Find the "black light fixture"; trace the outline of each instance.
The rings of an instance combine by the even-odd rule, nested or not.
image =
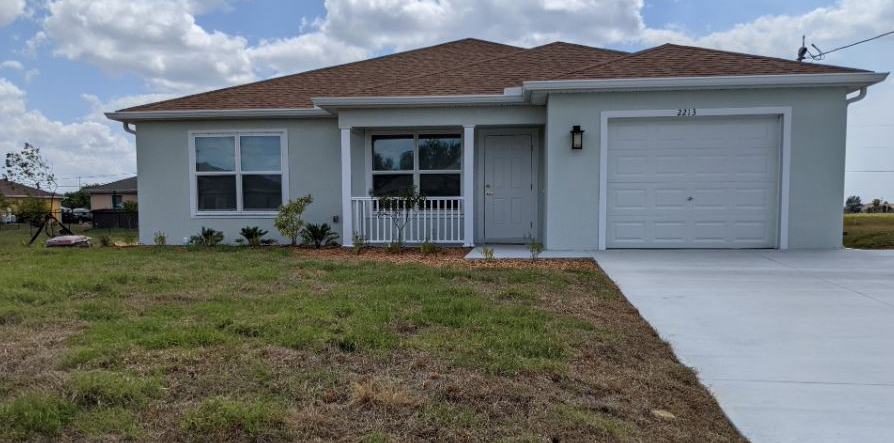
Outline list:
[[[572,149],[582,149],[583,145],[583,134],[584,132],[579,125],[574,125],[571,131],[571,145]]]

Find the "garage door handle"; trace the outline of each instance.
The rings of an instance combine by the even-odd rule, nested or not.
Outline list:
[[[687,199],[687,201],[691,201],[695,199],[691,196],[690,195]]]

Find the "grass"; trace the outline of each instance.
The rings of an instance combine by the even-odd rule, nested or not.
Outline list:
[[[21,246],[27,230],[0,230],[0,355],[0,440],[263,441],[407,441],[428,440],[451,441],[742,441],[713,400],[598,268],[565,269],[474,267],[455,261],[441,266],[366,260],[364,255],[334,258],[316,252],[282,248],[199,247],[54,249]],[[669,409],[677,420],[656,420],[650,410]]]
[[[844,230],[846,234],[843,238],[845,247],[861,249],[890,249],[894,248],[894,213],[889,213],[885,214],[844,214]]]

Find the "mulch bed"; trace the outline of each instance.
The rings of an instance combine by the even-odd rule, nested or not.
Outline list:
[[[423,253],[417,248],[406,248],[399,253],[391,252],[384,248],[368,247],[361,250],[359,254],[351,249],[340,247],[329,247],[317,249],[306,247],[295,247],[295,252],[303,256],[321,258],[331,258],[380,261],[385,261],[400,264],[421,264],[429,266],[441,266],[487,268],[519,268],[532,267],[544,269],[566,270],[577,269],[599,269],[594,259],[584,258],[540,258],[536,260],[526,259],[466,259],[465,256],[473,249],[464,247],[443,247],[432,253]]]

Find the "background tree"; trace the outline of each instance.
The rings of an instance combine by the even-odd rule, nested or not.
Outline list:
[[[65,193],[62,201],[62,205],[69,208],[85,208],[90,209],[90,195],[85,191],[89,185],[72,192]]]
[[[860,208],[862,205],[861,197],[855,195],[853,196],[849,196],[846,200],[845,205],[847,210],[852,213],[859,212]]]
[[[305,196],[288,202],[280,206],[279,213],[274,221],[275,226],[283,236],[290,238],[293,246],[297,244],[297,238],[305,224],[301,217],[307,206],[313,202],[313,197],[309,194]]]
[[[53,193],[54,195],[57,187],[56,180],[48,163],[41,153],[39,148],[26,142],[22,151],[7,153],[5,160],[3,178],[9,181],[18,183]]]

